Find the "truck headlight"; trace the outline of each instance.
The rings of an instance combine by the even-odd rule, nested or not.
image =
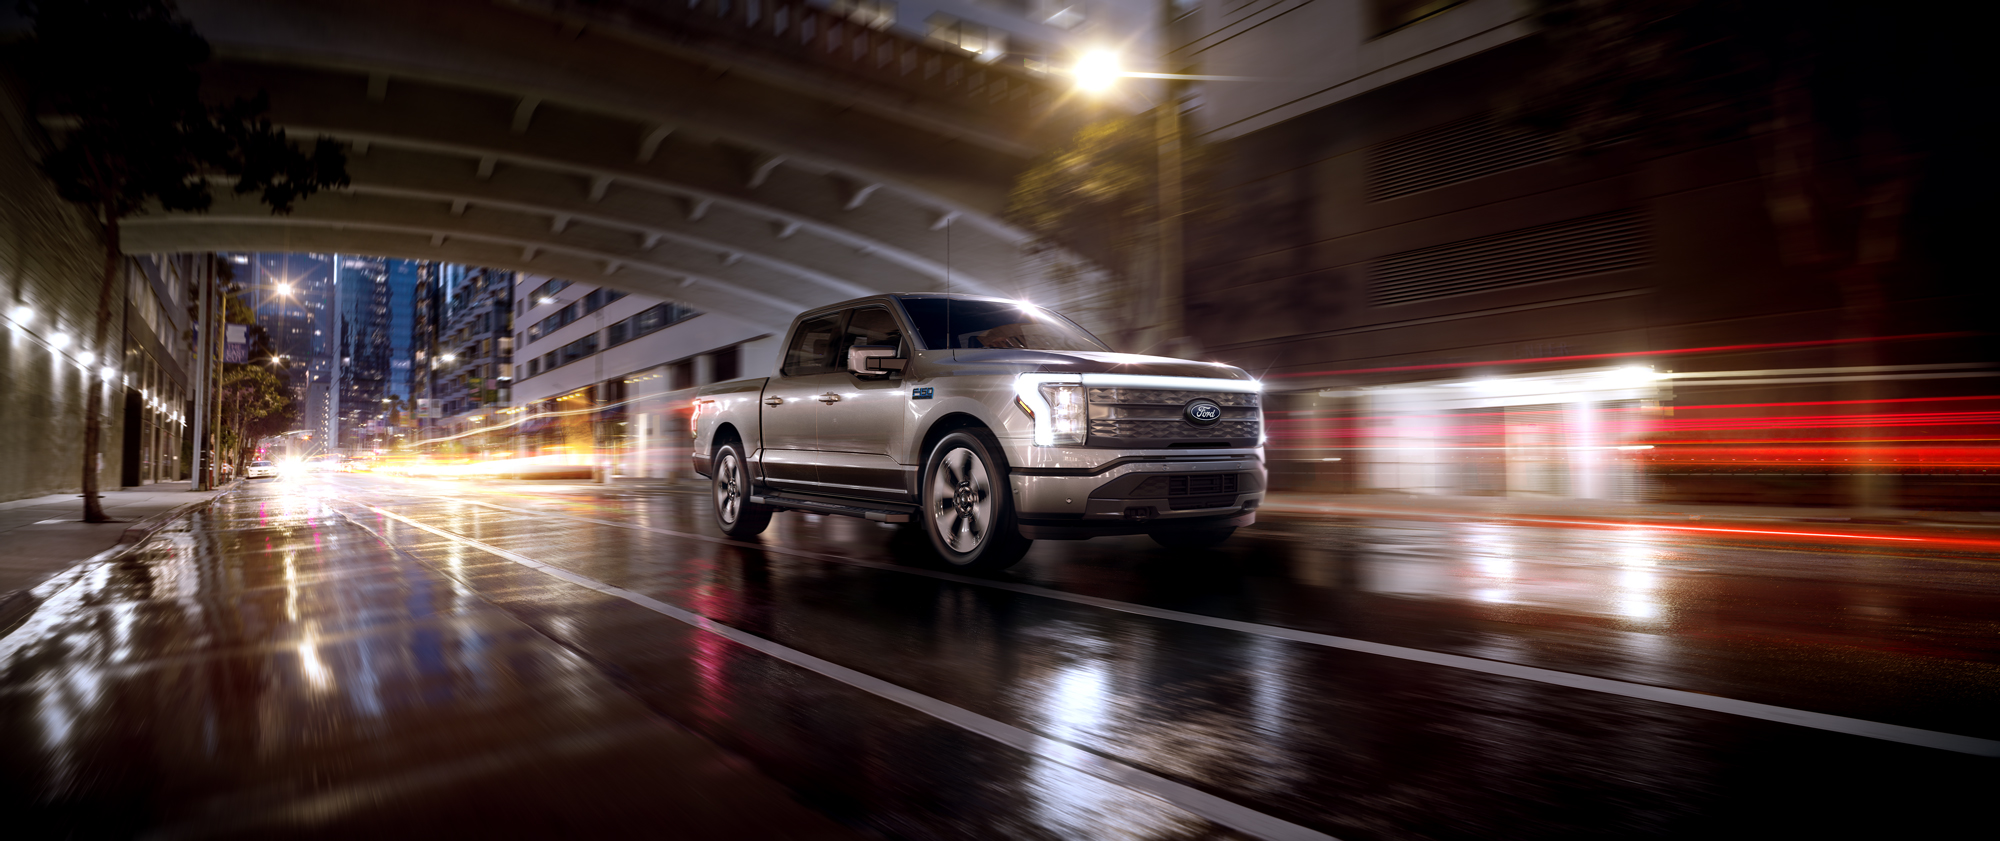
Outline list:
[[[1040,384],[1038,388],[1051,409],[1048,420],[1051,434],[1050,446],[1081,446],[1084,442],[1086,412],[1082,385]]]
[[[1034,426],[1034,444],[1041,446],[1079,446],[1084,443],[1087,417],[1082,385],[1074,375],[1048,375],[1024,374],[1019,377],[1016,384],[1017,406],[1032,419]]]

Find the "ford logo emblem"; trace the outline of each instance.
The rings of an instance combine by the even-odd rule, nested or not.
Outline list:
[[[1221,418],[1222,410],[1218,404],[1208,399],[1196,399],[1185,405],[1184,416],[1187,421],[1199,426],[1206,426],[1214,424]]]

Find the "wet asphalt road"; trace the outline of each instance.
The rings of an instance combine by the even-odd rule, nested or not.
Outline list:
[[[0,810],[33,835],[172,837],[334,835],[998,838],[1482,838],[1838,836],[1988,837],[2000,740],[2000,561],[1979,548],[1512,524],[1270,516],[1216,551],[1176,555],[1140,537],[1039,544],[1019,567],[979,579],[928,566],[919,533],[856,520],[783,514],[755,546],[718,539],[701,492],[325,476],[254,484],[60,592],[0,646]]]

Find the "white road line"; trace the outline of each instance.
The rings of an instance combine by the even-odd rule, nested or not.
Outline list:
[[[1330,836],[1283,820],[1057,740],[1050,739],[726,625],[633,591],[610,585],[510,551],[452,533],[366,503],[358,503],[377,514],[558,578],[632,603],[791,664],[804,668],[1038,757],[1044,758],[1133,790],[1229,828],[1274,841],[1336,841]],[[394,550],[394,544],[378,534]]]
[[[414,495],[528,514],[558,517],[609,526],[657,533],[956,582],[1156,618],[1483,673],[1864,737],[1987,757],[2000,757],[2000,741],[1833,715],[1644,684],[1594,677],[1511,663],[1431,651],[1140,605],[1046,588],[711,537],[634,524],[449,497]]]

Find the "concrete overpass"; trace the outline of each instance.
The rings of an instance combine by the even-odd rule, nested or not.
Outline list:
[[[323,133],[350,142],[351,190],[310,199],[285,218],[223,192],[208,214],[151,214],[128,221],[124,245],[133,253],[219,250],[338,251],[480,264],[599,283],[776,325],[805,307],[875,291],[944,289],[1052,297],[1024,235],[999,219],[1012,178],[1033,157],[1091,118],[1092,104],[1069,97],[1064,81],[981,64],[967,53],[861,27],[794,0],[611,0],[587,4],[540,0],[181,0],[181,10],[216,48],[205,93],[218,98],[268,91],[274,120],[302,140]]]

